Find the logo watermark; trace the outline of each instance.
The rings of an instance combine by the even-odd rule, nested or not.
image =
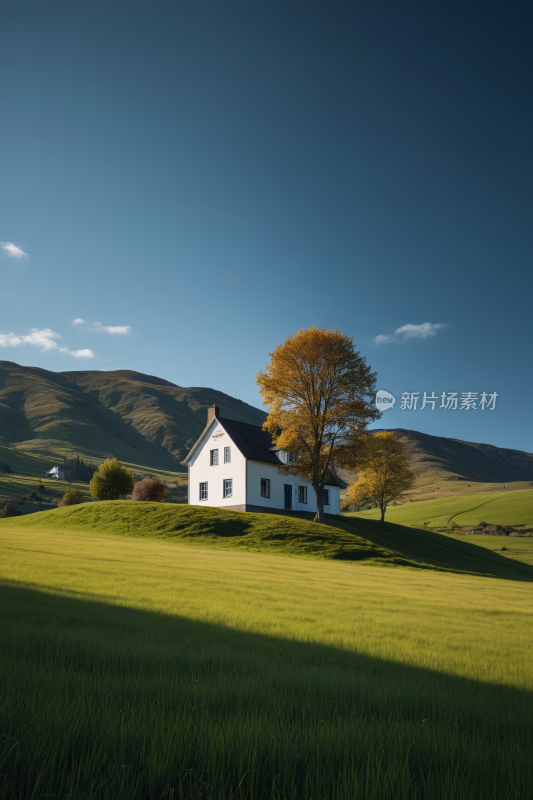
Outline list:
[[[399,406],[400,410],[422,410],[426,408],[450,410],[495,410],[498,393],[456,392],[442,392],[439,396],[432,392],[402,392]],[[383,412],[393,407],[397,399],[390,393],[384,390],[380,390],[376,393],[375,402],[376,408]],[[417,407],[420,399],[421,405]]]
[[[375,402],[376,406],[379,410],[384,411],[388,410],[394,406],[396,399],[392,394],[384,390],[380,390],[376,392]]]

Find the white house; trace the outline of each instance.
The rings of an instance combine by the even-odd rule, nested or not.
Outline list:
[[[46,472],[46,478],[54,478],[62,480],[64,479],[64,474],[63,467],[59,465],[55,465],[55,466]]]
[[[189,477],[188,488],[188,503],[244,511],[276,513],[283,510],[316,512],[316,496],[311,483],[293,476],[280,474],[278,467],[293,455],[274,447],[269,433],[258,426],[219,417],[219,408],[214,406],[209,408],[206,428],[183,462],[188,466]],[[334,482],[326,484],[324,495],[324,512],[332,514],[340,514],[340,485]]]

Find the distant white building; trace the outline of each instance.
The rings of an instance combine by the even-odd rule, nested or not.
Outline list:
[[[280,474],[279,465],[286,462],[291,455],[273,446],[270,434],[258,426],[219,417],[219,407],[209,408],[206,428],[183,462],[188,466],[189,477],[188,490],[188,503],[252,512],[276,512],[283,510],[316,512],[316,496],[311,483],[298,477]],[[340,485],[334,482],[326,484],[324,495],[324,512],[331,514],[340,514]]]
[[[53,478],[61,480],[64,480],[64,474],[63,467],[59,465],[56,465],[46,472],[46,478]]]

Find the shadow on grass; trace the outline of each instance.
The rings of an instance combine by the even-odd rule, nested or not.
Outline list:
[[[278,638],[169,615],[120,607],[80,597],[54,595],[16,584],[0,584],[0,798],[55,796],[139,800],[167,797],[248,799],[305,798],[470,798],[526,797],[533,784],[533,697],[531,693],[322,645]]]
[[[522,562],[506,559],[494,552],[466,541],[458,541],[441,534],[391,523],[341,516],[327,519],[328,524],[367,539],[375,545],[381,547],[387,547],[407,559],[418,561],[437,568],[482,575],[504,579],[529,582],[533,582],[533,567]]]

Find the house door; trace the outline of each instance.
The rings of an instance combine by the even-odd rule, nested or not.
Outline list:
[[[292,509],[292,485],[284,485],[284,494],[285,502],[284,507],[287,511]]]

